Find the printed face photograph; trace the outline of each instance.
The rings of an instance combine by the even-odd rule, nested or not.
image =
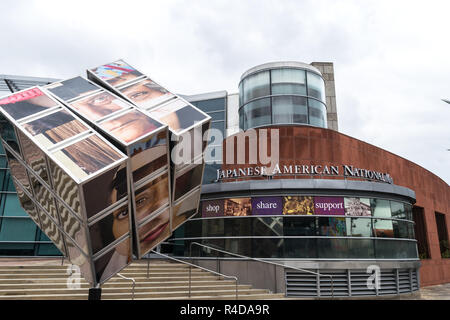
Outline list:
[[[189,196],[188,198],[175,205],[172,212],[172,230],[174,230],[181,224],[196,213],[198,208],[200,196],[201,191],[197,191]],[[223,200],[222,203],[223,205]],[[223,214],[223,209],[222,212]]]
[[[161,101],[160,97],[167,95],[166,97],[173,96],[167,90],[155,83],[149,79],[145,79],[129,86],[119,89],[122,94],[129,98],[132,102],[136,104],[142,108],[146,108],[154,105],[156,101]]]
[[[188,171],[177,177],[175,181],[175,193],[174,197],[175,201],[182,197],[182,196],[201,184],[202,175],[203,171],[203,164],[201,164]]]
[[[166,210],[153,219],[139,227],[138,234],[139,238],[139,242],[141,253],[141,255],[145,254],[152,249],[158,244],[170,236],[170,232],[169,221],[170,217],[169,210]]]
[[[46,87],[47,89],[63,101],[67,101],[72,99],[81,97],[92,93],[100,89],[96,86],[91,83],[87,80],[81,77],[77,77],[70,79],[62,81],[63,82],[54,83]]]
[[[93,73],[99,78],[108,83],[114,87],[124,84],[143,75],[138,71],[133,68],[123,61],[119,60],[114,62],[103,65],[93,69],[90,71]]]
[[[136,218],[138,222],[143,220],[156,210],[164,205],[167,205],[169,202],[169,187],[168,174],[164,174],[157,178],[156,178],[145,185],[139,188],[135,193],[136,214]]]
[[[99,258],[94,261],[95,268],[97,281],[100,283],[104,282],[123,268],[131,262],[131,253],[130,249],[131,242],[129,236]]]
[[[130,231],[128,203],[123,204],[105,217],[91,226],[89,228],[93,252],[95,254],[107,246],[114,241],[118,239],[126,234]],[[128,252],[124,252],[125,255]]]
[[[101,123],[100,126],[101,127],[117,138],[127,143],[131,142],[145,135],[150,133],[156,129],[162,126],[162,124],[153,119],[149,117],[137,110],[133,110],[118,117]]]
[[[129,105],[124,101],[119,99],[113,95],[105,91],[99,93],[84,99],[78,100],[69,105],[73,108],[86,118],[94,122],[112,113],[128,107]]]
[[[18,120],[23,118],[45,110],[58,105],[57,103],[45,95],[42,91],[37,88],[34,88],[20,93],[15,94],[0,100],[0,105],[13,119]]]
[[[76,119],[65,110],[62,110],[32,121],[23,125],[24,128],[36,138],[43,146],[48,147],[88,130],[89,129]]]

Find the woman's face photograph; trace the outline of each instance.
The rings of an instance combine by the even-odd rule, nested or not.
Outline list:
[[[158,216],[153,219],[139,228],[139,239],[141,254],[144,254],[155,246],[160,242],[170,235],[169,220],[170,217],[169,210],[166,210]]]
[[[138,222],[142,220],[156,210],[165,204],[169,202],[168,180],[168,176],[169,175],[165,174],[153,180],[149,183],[136,191],[135,201],[136,205],[136,218]]]
[[[129,231],[129,217],[128,204],[119,208],[112,213],[113,217],[113,225],[112,229],[113,233],[115,239],[117,239]],[[116,247],[118,253],[122,255],[129,255],[129,239],[122,242]]]
[[[124,108],[126,104],[122,105],[118,103],[122,102],[114,96],[107,92],[102,92],[83,100],[80,100],[71,104],[72,107],[80,112],[84,116],[90,120],[95,121],[108,115],[112,113],[120,110]]]
[[[135,110],[118,117],[111,120],[106,121],[100,124],[101,127],[108,131],[113,135],[126,143],[132,142],[138,138],[143,136],[153,131],[158,128],[160,124],[149,117],[136,110]]]
[[[152,81],[148,79],[141,81],[130,86],[120,89],[121,93],[128,97],[132,101],[136,103],[140,103],[142,104],[159,97],[164,95],[169,92],[164,89],[156,84]]]

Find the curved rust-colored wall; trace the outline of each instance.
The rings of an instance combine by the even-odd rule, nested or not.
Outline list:
[[[332,130],[306,126],[274,126],[266,129],[270,141],[270,130],[279,129],[279,150],[280,154],[279,165],[306,165],[310,164],[321,165],[352,165],[356,167],[390,174],[396,185],[407,187],[415,191],[417,201],[415,205],[424,209],[428,246],[431,259],[421,259],[422,265],[420,270],[421,286],[450,282],[450,259],[442,259],[439,247],[438,234],[435,217],[435,211],[446,215],[447,233],[450,228],[450,188],[447,183],[429,171],[412,162],[387,151],[351,137]],[[241,167],[259,165],[259,163],[252,165],[238,164],[223,164],[222,169],[233,169]],[[256,145],[258,141],[250,141],[246,139],[245,163],[249,162],[248,150],[249,144]],[[228,140],[244,134],[242,132],[227,138],[224,142],[223,149],[224,163]],[[273,179],[288,178],[295,178],[292,176],[274,176]],[[237,159],[237,143],[234,147],[235,163]],[[241,180],[256,179],[263,179],[260,177],[247,177]],[[255,129],[258,136],[261,129]],[[343,179],[336,177],[330,177],[336,179]],[[314,178],[321,178],[319,175]]]

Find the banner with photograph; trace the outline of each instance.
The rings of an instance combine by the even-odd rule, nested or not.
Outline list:
[[[313,215],[315,211],[314,210],[314,204],[313,197],[309,196],[284,196],[283,199],[283,215]]]
[[[250,216],[252,211],[251,198],[233,198],[231,199],[226,199],[224,202],[224,215],[227,216]]]
[[[283,201],[282,197],[255,197],[253,198],[252,199],[252,215],[281,215],[283,210]]]
[[[370,199],[366,198],[344,198],[345,206],[345,215],[350,216],[365,216],[370,217],[371,215]]]

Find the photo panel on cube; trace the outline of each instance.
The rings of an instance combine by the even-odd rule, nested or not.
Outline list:
[[[99,90],[99,88],[92,84],[88,82],[82,77],[79,76],[74,78],[69,79],[59,82],[50,84],[46,86],[46,89],[62,100],[66,101],[81,97],[86,96],[95,92]]]
[[[56,193],[73,211],[76,214],[81,218],[82,216],[82,210],[80,200],[79,188],[77,183],[57,165],[50,159],[48,159],[49,163],[52,181],[53,189]]]
[[[105,209],[111,206],[118,201],[124,198],[128,195],[127,174],[127,169],[125,164],[121,164],[103,173],[97,177],[89,181],[83,185],[83,192],[87,217],[89,219]]]
[[[172,98],[173,94],[150,79],[147,78],[132,84],[128,85],[124,85],[119,88],[116,86],[114,86],[120,93],[133,103],[143,109],[148,109],[167,100]]]
[[[121,159],[122,155],[117,152],[109,145],[97,136],[95,134],[53,153],[53,156],[68,170],[77,178],[81,180],[94,173],[108,166]]]
[[[148,116],[136,109],[131,109],[130,111],[113,118],[100,123],[99,126],[107,132],[116,138],[127,144],[147,135],[156,130],[164,126],[164,125]]]
[[[60,223],[59,220],[55,202],[55,200],[50,190],[46,187],[39,181],[35,177],[31,175],[31,181],[33,186],[34,194],[35,198],[46,211],[54,220],[58,224]]]
[[[189,192],[195,188],[201,185],[202,181],[203,170],[204,164],[199,164],[194,167],[183,173],[177,173],[178,177],[175,177],[174,201],[176,201]]]
[[[200,199],[201,191],[199,188],[197,191],[195,191],[185,199],[181,200],[179,203],[175,203],[172,210],[172,231],[174,230],[184,222],[191,217],[197,213],[198,208]]]
[[[167,130],[164,130],[146,139],[140,141],[134,144],[130,147],[131,165],[134,184],[135,183],[143,179],[158,170],[168,165],[168,145],[167,147],[168,134]]]
[[[57,103],[45,95],[43,91],[36,87],[16,93],[0,100],[0,107],[15,120],[19,120],[23,118],[51,108],[57,106]]]
[[[117,60],[117,61],[110,63],[91,69],[90,71],[96,77],[114,87],[117,86],[122,85],[143,76],[140,72],[135,69],[122,60]]]
[[[117,208],[112,212],[103,217],[98,221],[89,226],[89,231],[92,248],[94,255],[112,243],[130,232],[130,228],[129,205],[127,201]]]
[[[88,239],[86,233],[86,228],[82,222],[60,202],[57,200],[57,205],[60,218],[60,224],[62,229],[63,229],[67,236],[71,238],[85,254],[89,253]]]
[[[49,174],[47,169],[46,158],[47,158],[43,151],[24,134],[18,130],[18,135],[23,152],[23,156],[25,161],[28,165],[33,171],[35,173],[44,180],[49,187],[50,185]]]
[[[204,114],[200,111],[186,102],[180,99],[177,99],[165,104],[161,106],[156,107],[148,111],[149,115],[159,121],[169,126],[170,130],[178,135],[182,131],[192,127],[192,126],[208,119],[208,116]]]
[[[122,241],[110,250],[95,260],[94,262],[96,277],[96,281],[101,284],[103,283],[113,276],[125,267],[130,263],[132,259],[130,251],[131,242],[131,238],[129,237]]]
[[[107,116],[113,113],[130,107],[128,104],[107,91],[102,91],[93,95],[83,99],[77,100],[68,104],[72,108],[82,116],[88,120],[94,122]]]
[[[23,128],[31,134],[42,147],[49,148],[58,143],[81,133],[90,130],[66,110],[61,110],[23,124]]]
[[[148,221],[146,221],[138,226],[138,238],[137,238],[140,251],[140,258],[151,250],[155,248],[158,244],[166,239],[171,235],[170,224],[170,211],[171,210],[167,209],[162,212]]]
[[[165,173],[135,189],[135,201],[136,219],[138,223],[139,223],[149,216],[161,207],[169,205],[169,182],[168,173]]]

